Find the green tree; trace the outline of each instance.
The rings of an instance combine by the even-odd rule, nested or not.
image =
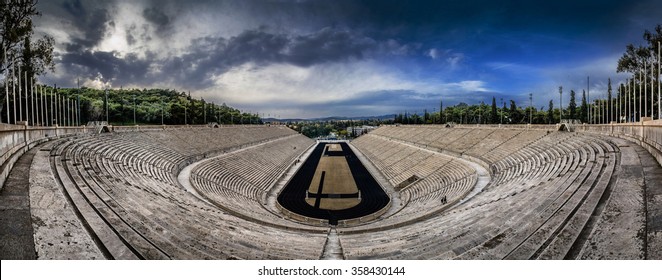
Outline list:
[[[563,117],[562,97],[563,87],[561,86],[559,86],[559,90],[561,101],[560,99],[560,103],[559,114],[560,112],[559,123]]]
[[[494,95],[492,100],[491,115],[491,123],[495,124],[499,122],[499,117],[497,113],[497,106],[496,101]]]
[[[439,119],[439,123],[443,123],[442,117],[443,107],[443,101],[444,100],[440,99],[439,108],[440,115]]]
[[[522,111],[518,109],[518,108],[514,100],[510,100],[510,108],[509,112],[510,118],[510,123],[520,123],[523,121],[523,117],[524,115]]]
[[[581,104],[579,112],[580,114],[579,119],[583,122],[581,123],[586,123],[588,118],[587,114],[588,110],[588,106],[586,97],[586,93],[584,89],[583,91]]]
[[[54,42],[53,38],[47,35],[44,36],[33,43],[30,39],[34,33],[32,18],[41,14],[36,10],[37,1],[33,0],[19,1],[12,1],[4,0],[0,2],[0,64],[0,73],[4,73],[4,69],[12,67],[14,62],[19,62],[24,66],[28,66],[30,78],[35,77],[31,75],[42,75],[48,70],[54,70],[53,51],[53,46]],[[8,61],[3,61],[6,54]]]
[[[574,90],[571,90],[570,95],[570,101],[568,105],[569,117],[569,119],[575,119],[577,118],[576,113],[576,99]]]
[[[549,124],[552,124],[554,121],[554,110],[553,99],[550,99],[548,107],[548,111],[547,118]]]
[[[643,38],[646,42],[645,46],[640,45],[635,47],[632,43],[626,46],[626,51],[621,58],[618,59],[617,72],[622,72],[637,73],[643,70],[645,65],[650,65],[650,61],[656,57],[658,45],[657,44],[662,41],[662,25],[658,24],[654,29],[654,33],[647,30],[644,31]]]
[[[606,103],[607,108],[610,108],[609,104],[610,105],[612,97],[612,89],[611,80],[609,77],[608,79],[607,100]],[[607,122],[608,123],[613,119],[612,117],[614,112],[612,111],[614,110],[609,109],[607,113],[606,111],[608,117]]]

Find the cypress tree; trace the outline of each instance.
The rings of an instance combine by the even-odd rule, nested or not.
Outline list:
[[[499,121],[497,113],[497,106],[496,101],[494,96],[493,96],[491,112],[491,122],[494,124],[498,123]]]
[[[442,123],[443,107],[443,100],[440,99],[440,108],[439,112],[440,112],[439,122]]]
[[[574,90],[571,90],[570,95],[570,101],[568,106],[569,114],[569,118],[571,119],[575,119],[576,117],[576,101],[575,94]]]
[[[548,112],[547,117],[549,125],[550,124],[553,122],[554,122],[553,109],[554,105],[553,104],[553,99],[550,99],[548,108]]]

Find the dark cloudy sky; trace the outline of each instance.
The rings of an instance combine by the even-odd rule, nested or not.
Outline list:
[[[222,102],[249,111],[284,117],[353,116],[389,114],[399,112],[433,110],[442,98],[445,104],[491,102],[492,97],[516,100],[520,106],[528,103],[528,94],[533,93],[536,107],[546,106],[552,97],[558,107],[558,85],[581,92],[586,86],[586,76],[591,76],[591,95],[604,94],[608,77],[617,82],[623,80],[625,75],[616,73],[616,63],[628,43],[643,44],[642,32],[662,22],[662,1],[381,1],[290,1],[286,0],[240,1],[110,1],[51,0],[39,2],[38,9],[44,14],[35,21],[38,34],[48,33],[56,39],[57,71],[42,78],[42,82],[74,87],[78,77],[85,86],[100,87],[173,88],[216,103]]]

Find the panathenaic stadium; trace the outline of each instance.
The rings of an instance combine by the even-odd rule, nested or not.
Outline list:
[[[320,142],[310,139],[284,126],[171,126],[35,127],[8,125],[2,126],[0,211],[1,259],[410,259],[662,259],[662,122],[658,120],[626,124],[562,126],[552,125],[384,126],[351,141]]]

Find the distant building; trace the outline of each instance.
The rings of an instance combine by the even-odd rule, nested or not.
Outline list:
[[[364,126],[358,127],[347,127],[346,131],[347,129],[348,134],[353,135],[359,136],[369,132],[377,128],[378,127],[372,126],[362,125]]]

